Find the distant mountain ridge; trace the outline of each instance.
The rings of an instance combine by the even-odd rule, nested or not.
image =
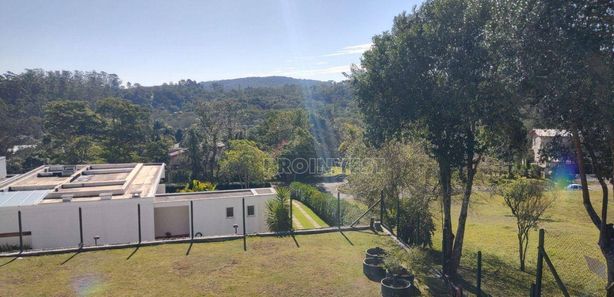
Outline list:
[[[248,77],[232,79],[200,82],[200,85],[207,87],[211,87],[216,84],[220,85],[225,89],[251,88],[266,87],[281,87],[287,85],[297,85],[307,87],[315,86],[325,84],[329,84],[329,82],[316,80],[304,79],[300,79],[282,76],[269,76],[265,77]]]

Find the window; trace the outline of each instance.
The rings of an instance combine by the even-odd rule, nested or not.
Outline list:
[[[255,214],[255,206],[251,205],[247,206],[247,215],[250,216],[254,216]]]
[[[226,210],[226,216],[227,218],[231,218],[234,217],[234,208],[232,207],[227,207]]]

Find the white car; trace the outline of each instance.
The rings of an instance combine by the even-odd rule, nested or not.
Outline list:
[[[570,185],[566,186],[566,189],[572,191],[578,190],[582,190],[582,185],[578,184],[568,184]]]

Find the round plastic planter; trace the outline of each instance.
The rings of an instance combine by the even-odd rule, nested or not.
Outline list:
[[[391,278],[396,276],[398,278],[406,280],[413,284],[414,279],[414,275],[408,271],[404,268],[403,267],[399,274],[393,274],[388,271],[386,271],[386,278]]]
[[[373,281],[381,281],[385,277],[386,273],[384,268],[382,259],[378,258],[368,258],[363,261],[363,272],[367,278]]]
[[[387,252],[383,249],[379,247],[375,247],[373,248],[367,249],[365,254],[366,256],[366,258],[376,258],[383,259],[383,258],[386,253]]]
[[[399,278],[395,278],[387,277],[381,280],[381,291],[382,297],[408,297],[412,296],[412,286],[410,282],[406,280]]]

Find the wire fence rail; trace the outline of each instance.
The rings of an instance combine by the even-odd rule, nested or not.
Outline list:
[[[538,271],[537,275],[540,276],[540,260],[543,260],[541,279],[536,279],[536,291],[533,296],[543,296],[539,290],[539,286],[544,284],[549,285],[556,284],[562,296],[604,296],[606,291],[607,277],[607,268],[599,247],[595,242],[587,242],[576,240],[560,232],[540,229],[540,240],[538,250]],[[546,273],[549,269],[551,273]]]

